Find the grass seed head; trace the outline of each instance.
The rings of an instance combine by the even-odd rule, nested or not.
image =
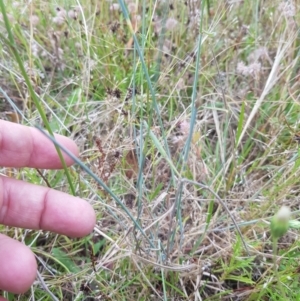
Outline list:
[[[274,215],[271,221],[271,232],[273,239],[278,239],[284,235],[288,230],[289,226],[289,222],[291,213],[290,208],[286,206],[282,206],[278,212]]]

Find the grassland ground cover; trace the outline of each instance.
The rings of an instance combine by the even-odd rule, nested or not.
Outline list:
[[[298,1],[217,0],[158,1],[134,0],[6,1],[2,1],[9,21],[0,16],[0,118],[33,126],[37,124],[74,139],[80,149],[80,161],[93,173],[88,173],[77,165],[69,169],[69,181],[64,171],[1,168],[1,174],[71,193],[70,180],[76,195],[90,201],[97,213],[97,223],[91,236],[76,240],[46,232],[11,228],[0,226],[1,232],[25,243],[35,253],[39,267],[39,276],[29,292],[18,297],[3,291],[7,300],[260,300],[300,300],[299,277],[300,246],[297,220],[300,210],[299,130],[300,94],[300,5]],[[270,219],[283,205],[288,206],[292,213],[289,230],[279,241],[275,252],[271,242]]]

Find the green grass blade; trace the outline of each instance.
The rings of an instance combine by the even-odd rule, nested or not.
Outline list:
[[[20,69],[22,75],[25,81],[31,97],[34,102],[39,113],[46,128],[50,134],[50,135],[54,137],[52,130],[38,98],[33,88],[30,80],[24,67],[24,65],[17,49],[16,43],[12,33],[10,24],[7,15],[5,7],[3,0],[0,0],[0,6],[8,36],[8,40],[9,44],[7,45],[11,50],[17,62]],[[59,147],[55,146],[56,149],[64,170],[71,190],[72,194],[75,195],[75,191],[71,176],[69,172],[66,164]]]

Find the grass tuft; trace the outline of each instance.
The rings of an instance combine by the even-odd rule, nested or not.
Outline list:
[[[51,133],[65,134],[75,140],[80,149],[80,159],[75,167],[61,171],[14,170],[2,168],[1,173],[67,192],[72,191],[92,204],[97,214],[97,224],[89,237],[74,240],[46,232],[1,227],[2,232],[27,244],[36,255],[39,267],[39,276],[29,292],[19,296],[19,300],[39,299],[68,300],[276,300],[297,300],[299,293],[298,261],[299,251],[297,215],[299,211],[299,65],[299,4],[295,1],[122,1],[62,1],[59,5],[54,1],[0,1],[2,13],[0,19],[0,118],[33,126],[40,124]],[[270,228],[273,215],[283,206],[288,206],[294,219],[284,229],[285,234],[277,238],[275,249]],[[16,297],[3,292],[8,301]]]

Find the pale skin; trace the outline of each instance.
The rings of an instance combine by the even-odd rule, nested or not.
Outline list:
[[[66,235],[70,237],[81,237],[90,233],[93,229],[96,219],[94,210],[87,202],[79,198],[45,187],[34,185],[5,176],[0,174],[0,224],[15,227],[31,229],[40,229]],[[36,129],[0,120],[0,166],[17,168],[26,167],[45,169],[57,169],[62,168],[61,163],[52,142]],[[34,255],[27,246],[0,233],[0,289],[14,293],[22,293],[27,291],[35,280],[37,269],[37,264]],[[63,136],[55,135],[56,140],[64,146],[75,155],[78,156],[78,149],[73,141]],[[63,154],[68,167],[74,163],[66,154]],[[0,296],[0,301],[7,300]]]

